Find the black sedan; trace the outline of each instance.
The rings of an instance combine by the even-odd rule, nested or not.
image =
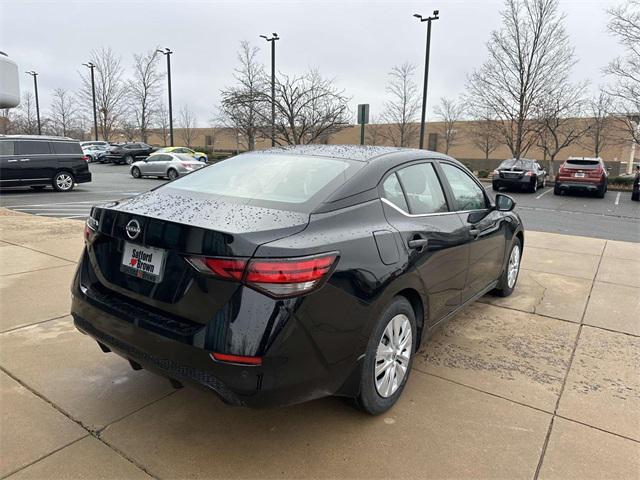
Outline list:
[[[72,313],[77,329],[95,338],[103,351],[121,354],[136,369],[143,367],[169,378],[174,385],[191,384],[213,391],[229,404],[253,406],[289,404],[331,395],[355,398],[362,409],[374,415],[385,411],[397,401],[409,377],[414,353],[437,326],[489,291],[502,296],[510,295],[516,284],[524,240],[522,225],[509,196],[498,194],[494,203],[471,173],[455,159],[434,152],[383,147],[303,146],[243,154],[207,167],[135,197],[93,208],[85,230],[85,248],[72,285]]]
[[[497,169],[493,171],[492,184],[493,190],[497,192],[501,187],[523,189],[532,192],[536,192],[538,188],[542,188],[546,187],[546,183],[547,173],[536,160],[520,159],[509,159],[502,162]]]

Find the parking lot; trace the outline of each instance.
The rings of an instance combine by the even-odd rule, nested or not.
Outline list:
[[[0,371],[0,385],[3,404],[0,434],[0,478],[352,478],[637,478],[640,470],[640,244],[527,231],[520,281],[514,295],[505,299],[487,296],[459,314],[420,349],[405,393],[394,409],[378,417],[365,416],[340,399],[330,398],[286,408],[254,410],[226,406],[213,395],[186,388],[175,391],[167,381],[143,370],[134,372],[123,358],[102,353],[94,341],[76,331],[69,316],[69,286],[82,245],[82,222],[0,209]],[[65,196],[86,195],[79,190]],[[26,194],[30,198],[53,194]]]
[[[517,202],[517,209],[523,220],[526,229],[556,233],[585,236],[615,240],[637,242],[640,238],[640,205],[630,199],[632,193],[608,191],[604,199],[595,198],[591,195],[581,194],[554,196],[551,188],[539,189],[535,194],[514,191],[508,192]],[[94,177],[91,183],[77,185],[73,192],[65,193],[56,193],[49,189],[43,192],[35,192],[30,189],[5,189],[0,195],[0,207],[5,207],[17,211],[42,216],[83,219],[87,216],[93,204],[113,200],[143,192],[162,184],[167,180],[153,178],[135,179],[130,176],[128,167],[109,164],[91,164],[90,169]],[[494,195],[489,186],[489,194]]]

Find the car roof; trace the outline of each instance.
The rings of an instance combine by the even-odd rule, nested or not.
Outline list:
[[[69,137],[56,136],[36,135],[0,135],[0,140],[4,139],[23,140],[31,140],[54,141],[70,141],[77,142],[77,140]]]
[[[276,147],[261,151],[259,153],[317,156],[368,162],[385,155],[396,153],[404,153],[410,151],[418,152],[424,154],[425,150],[386,146],[354,145],[327,145],[309,144],[307,145],[300,145]],[[430,154],[441,155],[436,152],[429,152]]]

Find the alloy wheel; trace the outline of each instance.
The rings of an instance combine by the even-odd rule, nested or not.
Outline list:
[[[507,274],[507,282],[509,288],[513,288],[515,284],[518,274],[520,262],[520,249],[518,245],[515,245],[512,250],[509,260]]]
[[[57,186],[59,190],[64,191],[70,190],[73,185],[73,178],[68,174],[63,172],[57,175],[55,181]]]
[[[384,330],[377,349],[376,355],[374,379],[377,392],[382,397],[387,398],[393,395],[402,384],[407,372],[412,352],[412,329],[411,324],[407,316],[403,314],[398,314],[391,319]]]

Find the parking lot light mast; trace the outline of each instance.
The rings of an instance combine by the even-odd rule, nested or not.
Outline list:
[[[264,38],[266,41],[271,43],[271,146],[274,147],[275,145],[275,42],[279,39],[278,34],[274,32],[271,38],[269,38],[265,35],[260,35],[260,37]]]
[[[34,86],[36,106],[37,121],[38,129],[38,135],[42,135],[41,128],[41,124],[39,106],[38,88],[37,81],[37,77],[38,73],[34,71],[26,71],[27,74],[32,76],[34,81]]]
[[[413,16],[417,18],[422,22],[427,22],[426,52],[425,57],[424,79],[422,100],[421,121],[419,145],[420,150],[424,148],[425,124],[427,91],[429,67],[430,48],[431,26],[431,21],[439,19],[439,10],[434,10],[433,15],[424,19],[421,14],[414,14]]]
[[[156,51],[166,56],[167,60],[167,67],[168,89],[168,97],[169,119],[170,145],[170,146],[174,147],[173,119],[172,114],[172,98],[171,75],[171,68],[170,57],[173,52],[169,48],[165,48],[164,50],[159,49]]]
[[[97,142],[98,138],[98,129],[97,118],[96,101],[95,86],[94,69],[97,67],[91,62],[83,63],[83,65],[89,68],[91,72],[92,97],[93,106],[94,128],[94,137]]]

